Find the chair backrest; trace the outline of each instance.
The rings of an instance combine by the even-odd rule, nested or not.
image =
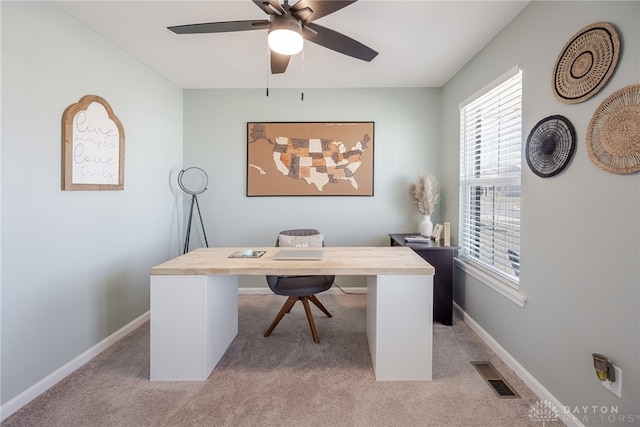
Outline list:
[[[316,229],[290,229],[281,231],[276,239],[275,247],[280,247],[280,235],[296,237],[322,236],[321,246],[325,247],[324,237],[320,231]],[[296,277],[292,276],[284,277],[286,276],[267,275],[266,278],[268,284],[272,291],[276,293],[281,293],[278,289],[278,281],[283,278],[286,281],[288,277]],[[336,276],[325,276],[330,284],[332,284]],[[314,245],[318,242],[314,242],[313,241]],[[303,277],[302,275],[297,277]]]
[[[307,229],[293,229],[285,230],[281,231],[276,239],[276,243],[275,246],[278,247],[280,246],[280,235],[296,237],[300,237],[317,236],[323,234],[319,230],[306,228]],[[323,235],[321,241],[321,246],[325,246]]]

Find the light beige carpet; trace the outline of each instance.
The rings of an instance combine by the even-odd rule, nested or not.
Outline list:
[[[434,325],[434,379],[430,382],[375,382],[365,331],[366,297],[361,295],[320,295],[321,300],[335,317],[329,319],[313,307],[321,344],[314,344],[301,304],[297,304],[268,338],[263,337],[264,332],[284,301],[284,297],[272,295],[244,295],[239,298],[239,334],[206,382],[149,382],[149,324],[145,325],[52,388],[3,422],[2,426],[280,426],[543,426],[541,420],[532,415],[531,407],[540,401],[490,350],[460,319],[454,318],[454,326]],[[521,397],[508,399],[498,398],[470,363],[479,360],[490,360]],[[547,420],[546,426],[563,424]]]

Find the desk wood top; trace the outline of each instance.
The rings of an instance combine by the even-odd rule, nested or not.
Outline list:
[[[151,275],[267,275],[271,274],[284,275],[434,275],[436,269],[408,247],[324,247],[324,257],[321,261],[283,260],[273,260],[274,254],[285,248],[273,247],[257,247],[253,251],[267,251],[261,258],[229,258],[229,255],[247,248],[200,248],[151,268]],[[294,248],[314,250],[318,248]]]

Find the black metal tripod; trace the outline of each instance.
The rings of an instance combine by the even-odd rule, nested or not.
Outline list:
[[[191,202],[190,211],[186,232],[185,241],[183,252],[184,255],[188,252],[189,248],[190,235],[193,216],[194,204],[196,205],[197,210],[201,225],[206,247],[208,247],[208,243],[204,226],[201,214],[199,205],[196,194],[192,194]]]

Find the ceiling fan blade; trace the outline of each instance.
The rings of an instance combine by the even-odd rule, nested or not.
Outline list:
[[[327,48],[349,56],[369,62],[377,56],[378,52],[355,40],[347,36],[322,26],[312,23],[304,25],[303,32],[303,37],[307,40]]]
[[[357,1],[357,0],[344,1],[334,0],[330,1],[322,0],[301,0],[290,7],[290,12],[305,24],[337,11]]]
[[[290,56],[281,54],[271,51],[271,70],[272,74],[278,74],[283,73],[286,71],[288,64],[290,60]]]
[[[245,21],[230,21],[222,22],[204,23],[183,25],[167,27],[170,30],[177,34],[191,34],[214,33],[241,31],[265,29],[269,28],[269,20],[249,20]]]
[[[277,0],[253,0],[254,3],[266,13],[270,15],[277,15],[281,16],[287,13]]]

